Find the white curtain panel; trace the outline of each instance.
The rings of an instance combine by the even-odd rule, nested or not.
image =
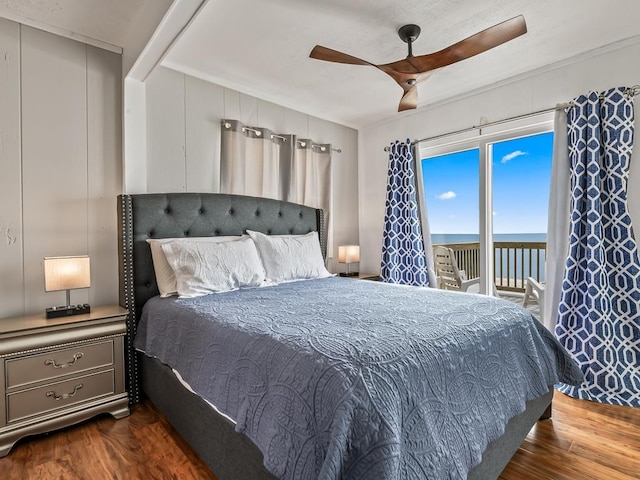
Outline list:
[[[247,126],[236,120],[222,120],[221,134],[220,185],[220,192],[278,199],[323,209],[327,228],[327,257],[332,258],[333,244],[331,170],[332,149],[330,144],[318,144],[309,139],[298,139],[293,135],[276,134],[267,129]]]
[[[220,176],[221,180],[220,191],[224,193],[238,194],[286,200],[288,196],[292,151],[291,144],[294,137],[275,134],[267,129],[248,127],[237,121],[231,120],[223,120],[222,125],[221,143]]]
[[[568,245],[570,218],[570,164],[568,150],[567,123],[567,115],[564,109],[560,109],[555,112],[554,129],[554,143],[548,217],[546,263],[546,275],[545,298],[543,316],[545,327],[554,333],[557,319],[562,287],[564,269],[568,254]]]
[[[291,175],[290,201],[315,208],[320,208],[324,211],[327,228],[327,254],[329,258],[333,257],[333,237],[331,171],[332,149],[330,144],[317,144],[309,139],[297,139]]]

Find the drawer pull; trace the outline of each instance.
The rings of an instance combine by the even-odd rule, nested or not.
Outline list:
[[[57,369],[62,368],[66,368],[75,365],[78,360],[83,357],[84,354],[81,352],[79,352],[75,354],[74,353],[73,360],[67,363],[63,364],[56,364],[55,360],[51,359],[47,359],[44,363],[46,365],[50,365]]]
[[[75,395],[79,389],[83,388],[83,384],[80,384],[76,385],[71,393],[64,394],[60,395],[56,395],[55,391],[50,391],[46,393],[47,398],[48,397],[52,397],[57,401],[75,396]]]

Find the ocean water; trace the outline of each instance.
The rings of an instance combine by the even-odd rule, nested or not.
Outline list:
[[[494,242],[546,242],[547,237],[546,233],[511,233],[507,234],[494,234]],[[431,233],[432,244],[460,243],[473,242],[479,242],[479,234],[439,234]]]
[[[531,262],[528,255],[529,251],[525,251],[524,262],[522,262],[522,249],[510,250],[511,259],[507,258],[507,251],[503,250],[502,255],[495,259],[495,265],[496,277],[520,278],[524,276],[525,280],[529,276],[538,277],[541,281],[545,281],[545,269],[546,251],[541,251],[539,260],[537,251],[531,251]],[[494,242],[546,242],[547,237],[546,233],[513,233],[511,234],[494,234],[493,238]],[[479,242],[479,234],[431,234],[432,244],[470,243]],[[538,265],[540,270],[537,273]]]

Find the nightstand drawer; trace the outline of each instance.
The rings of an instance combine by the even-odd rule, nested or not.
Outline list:
[[[33,415],[41,414],[63,408],[89,400],[114,393],[114,370],[109,370],[78,377],[66,381],[48,384],[40,387],[13,393],[7,395],[7,419],[8,423],[17,421]]]
[[[6,389],[41,381],[54,379],[61,376],[103,366],[114,365],[114,355],[113,340],[110,339],[99,343],[81,344],[72,347],[6,360]]]

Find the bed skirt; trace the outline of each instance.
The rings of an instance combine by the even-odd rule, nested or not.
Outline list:
[[[164,413],[170,423],[191,446],[219,480],[278,480],[263,465],[263,456],[253,442],[244,435],[236,432],[234,424],[219,414],[204,400],[184,387],[168,366],[139,352],[140,359],[143,392],[160,411]],[[528,402],[526,410],[509,421],[504,435],[490,443],[483,456],[482,462],[471,470],[468,477],[469,480],[485,480],[496,479],[510,460],[533,425],[540,419],[549,418],[553,388],[548,393]]]

